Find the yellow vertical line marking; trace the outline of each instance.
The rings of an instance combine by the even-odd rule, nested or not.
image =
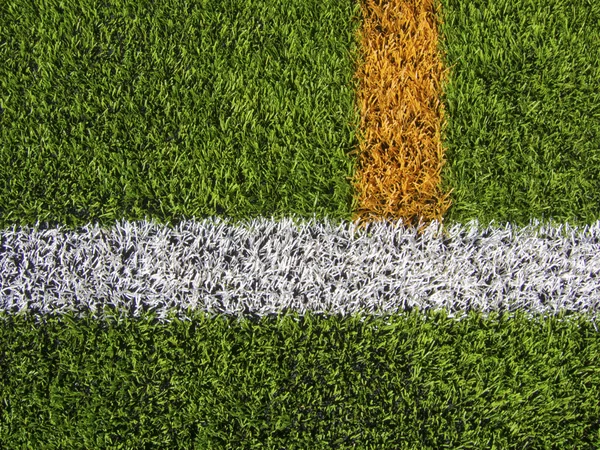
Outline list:
[[[450,205],[449,194],[440,193],[441,170],[445,162],[441,139],[441,128],[444,115],[444,106],[440,100],[442,83],[446,74],[438,50],[438,34],[433,0],[361,0],[363,24],[357,35],[360,44],[361,60],[355,76],[358,80],[357,102],[360,109],[359,165],[353,183],[358,208],[354,213],[353,222],[358,220],[360,228],[370,220],[402,220],[405,226],[417,226],[420,234],[429,222],[436,220],[440,223]]]

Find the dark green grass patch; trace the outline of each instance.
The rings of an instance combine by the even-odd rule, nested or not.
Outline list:
[[[359,24],[359,4],[345,0],[277,1],[222,0],[193,2],[114,1],[110,2],[49,1],[37,6],[25,1],[9,2],[0,7],[0,109],[0,228],[42,222],[73,227],[92,222],[111,225],[122,218],[129,220],[148,219],[171,224],[183,218],[225,216],[235,219],[293,216],[344,219],[350,218],[352,161],[345,155],[355,147],[358,116],[354,103],[354,30]]]
[[[222,316],[214,318],[198,313],[188,321],[158,322],[152,313],[137,319],[98,319],[47,316],[37,324],[31,316],[3,315],[0,330],[0,396],[1,400],[0,441],[1,448],[165,448],[409,448],[596,448],[600,442],[600,335],[586,318],[554,316],[543,319],[492,314],[487,318],[475,313],[458,322],[442,312],[414,311],[403,316],[378,317],[368,316],[334,317],[287,315],[253,320]]]
[[[441,48],[445,55],[445,64],[452,69],[444,98],[448,122],[443,138],[448,162],[442,172],[443,185],[454,189],[451,207],[446,218],[450,222],[465,223],[474,218],[487,225],[491,220],[525,226],[532,217],[577,225],[591,224],[600,218],[600,58],[600,3],[596,1],[498,0],[482,0],[466,2],[461,0],[442,0]]]

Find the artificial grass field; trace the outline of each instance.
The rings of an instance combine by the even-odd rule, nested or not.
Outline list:
[[[88,318],[76,322],[66,314],[62,322],[50,318],[44,326],[36,326],[33,320],[10,316],[0,333],[5,353],[3,361],[3,395],[2,444],[8,448],[478,448],[594,448],[598,442],[599,350],[598,334],[590,321],[560,322],[553,317],[537,322],[524,317],[480,319],[474,315],[460,321],[446,318],[443,313],[433,314],[423,321],[424,313],[415,310],[406,316],[391,316],[387,322],[369,317],[324,319],[308,314],[239,322],[225,316],[159,324],[149,315],[136,321],[106,322]]]
[[[236,1],[98,2],[78,1],[7,2],[0,6],[0,180],[0,282],[3,322],[0,328],[0,448],[596,448],[600,446],[600,341],[594,315],[600,299],[598,223],[600,216],[600,4],[580,1],[441,1],[437,10],[432,1]],[[266,229],[251,237],[234,226],[258,217],[310,219],[336,224],[357,220],[401,219],[408,224],[444,218],[444,237],[422,236],[403,240],[389,228],[375,228],[355,239],[326,230]],[[207,231],[144,234],[141,224],[114,230],[115,221],[148,219],[166,228],[207,216],[231,219],[232,228],[215,238]],[[447,229],[473,220],[520,228],[537,218],[550,227],[536,239],[499,228],[458,236]],[[130,313],[114,322],[99,312],[117,305]],[[440,305],[463,313],[460,321],[436,310]],[[582,235],[557,226],[566,223],[587,228]],[[175,304],[187,317],[164,316]],[[85,227],[92,222],[106,228],[94,234]],[[43,235],[29,229],[35,223],[52,233]],[[70,314],[93,309],[85,318]]]

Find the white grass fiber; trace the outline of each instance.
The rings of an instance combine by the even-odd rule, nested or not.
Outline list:
[[[154,310],[162,321],[170,309],[184,320],[187,308],[200,309],[215,314],[264,316],[291,310],[328,314],[393,314],[418,306],[421,310],[446,308],[450,317],[464,317],[471,308],[483,312],[521,310],[531,314],[554,314],[561,310],[589,313],[594,321],[600,301],[600,221],[584,230],[547,226],[535,231],[533,227],[489,227],[481,232],[475,220],[466,227],[456,225],[446,233],[437,235],[441,225],[434,221],[420,238],[412,228],[404,228],[401,221],[371,223],[367,231],[355,232],[355,224],[344,223],[336,228],[326,222],[312,221],[298,225],[291,220],[256,219],[237,226],[229,225],[227,220],[213,218],[200,221],[186,221],[170,227],[148,222],[117,222],[114,227],[104,229],[91,224],[76,231],[14,227],[0,232],[0,309],[10,313],[33,311],[39,314],[71,311],[95,315],[100,307],[110,304],[137,317],[145,310]]]

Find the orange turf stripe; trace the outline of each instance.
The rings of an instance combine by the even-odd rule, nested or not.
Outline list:
[[[442,221],[442,217],[450,206],[449,195],[440,193],[441,170],[445,161],[440,137],[445,108],[440,100],[442,82],[446,74],[437,48],[438,39],[434,0],[362,0],[363,27],[358,32],[362,59],[355,76],[360,81],[357,96],[361,117],[361,128],[359,150],[359,166],[353,182],[357,209],[352,220],[363,223],[370,220],[402,219],[405,225],[418,226],[419,232],[432,220]]]

